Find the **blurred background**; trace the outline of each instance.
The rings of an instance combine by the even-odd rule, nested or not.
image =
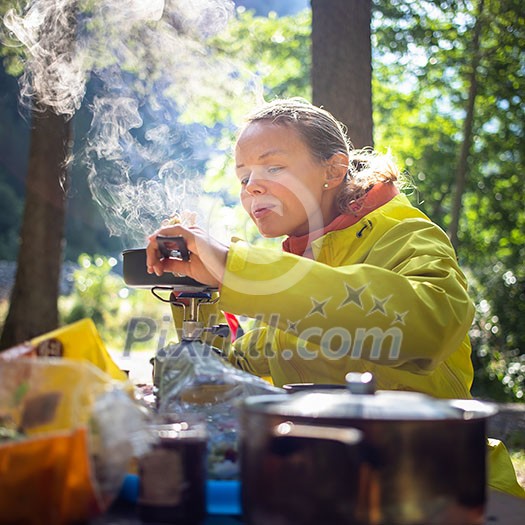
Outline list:
[[[72,105],[50,115],[44,103],[27,102],[34,81],[41,74],[19,39],[12,13],[22,13],[23,1],[0,0],[0,14],[12,21],[2,28],[0,46],[0,307],[1,346],[5,348],[22,339],[84,317],[92,317],[109,349],[116,355],[155,350],[173,335],[168,308],[145,291],[126,289],[121,276],[121,250],[144,245],[144,236],[165,217],[186,208],[198,211],[200,219],[226,237],[235,235],[261,243],[239,208],[230,150],[239,116],[257,100],[297,95],[323,104],[347,125],[356,146],[372,145],[381,152],[390,151],[411,181],[410,198],[450,235],[469,280],[471,293],[476,303],[476,318],[471,331],[476,376],[473,395],[503,402],[525,402],[525,261],[524,157],[525,19],[521,0],[364,0],[323,2],[263,0],[224,2],[220,17],[209,12],[187,15],[173,2],[164,4],[171,32],[147,31],[157,21],[151,12],[147,23],[123,30],[120,3],[105,2],[105,25],[82,3],[40,1],[44,6],[73,8],[76,30],[69,34],[71,49],[93,51],[82,56],[82,83]],[[48,223],[39,207],[47,199],[62,210]],[[371,71],[370,89],[358,88],[361,71]],[[57,206],[46,193],[53,183],[62,198]],[[370,107],[370,117],[356,118],[359,109]],[[108,48],[117,49],[115,56],[103,55]],[[18,31],[31,42],[26,29]],[[120,37],[119,47],[108,43]],[[69,64],[75,63],[68,47]]]

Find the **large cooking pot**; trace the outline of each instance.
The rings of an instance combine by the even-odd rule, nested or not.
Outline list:
[[[248,525],[323,525],[477,525],[483,523],[486,494],[486,420],[497,411],[493,405],[473,400],[440,400],[415,392],[373,391],[370,374],[349,374],[347,390],[306,390],[291,394],[249,397],[241,407],[241,432],[240,436],[243,508]]]

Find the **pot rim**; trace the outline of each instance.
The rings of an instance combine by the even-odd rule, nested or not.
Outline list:
[[[337,390],[327,391],[312,391],[298,392],[291,395],[287,393],[281,394],[248,396],[241,405],[241,409],[248,414],[256,414],[272,416],[280,416],[288,418],[310,419],[345,422],[357,420],[361,421],[388,422],[450,422],[454,421],[463,422],[485,420],[496,414],[498,410],[494,403],[470,399],[437,399],[418,392],[392,391],[378,391],[373,395],[356,395],[349,392]],[[367,405],[375,398],[381,398],[382,396],[399,397],[399,401],[409,407],[410,399],[428,399],[443,411],[441,415],[431,416],[407,413],[401,417],[397,414],[393,417],[387,413],[379,414],[375,411],[366,412]],[[323,401],[334,400],[334,396],[343,398],[341,404],[344,408],[344,397],[357,403],[347,402],[348,408],[364,408],[361,414],[358,409],[348,413],[323,410]],[[305,411],[294,409],[294,402],[305,397]]]

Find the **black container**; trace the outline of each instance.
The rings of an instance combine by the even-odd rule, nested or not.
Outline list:
[[[123,258],[123,275],[125,283],[130,287],[141,288],[146,288],[161,287],[170,288],[176,291],[201,291],[210,289],[210,287],[186,276],[176,276],[171,273],[165,273],[160,276],[147,273],[146,260],[146,249],[140,248],[138,249],[129,249],[122,252]]]
[[[197,525],[203,523],[206,516],[206,438],[204,430],[198,427],[191,428],[185,423],[155,425],[152,430],[156,438],[156,443],[148,453],[140,458],[139,465],[140,486],[138,504],[138,514],[143,523],[175,523],[183,525]]]

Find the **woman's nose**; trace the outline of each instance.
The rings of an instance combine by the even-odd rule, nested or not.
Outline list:
[[[247,192],[251,195],[259,194],[263,194],[265,191],[264,185],[261,180],[255,177],[251,176],[248,180],[248,181],[245,188]]]

